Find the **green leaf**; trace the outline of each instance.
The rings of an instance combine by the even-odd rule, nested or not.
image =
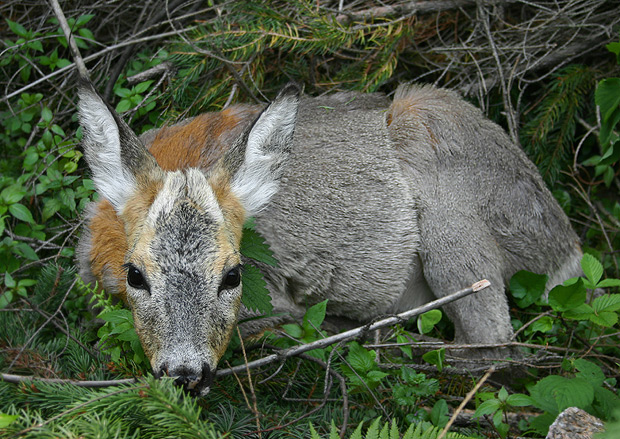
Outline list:
[[[132,106],[131,100],[127,99],[123,99],[117,104],[116,108],[116,112],[119,113],[123,113],[130,109]]]
[[[540,332],[545,333],[549,331],[553,328],[553,324],[554,320],[548,316],[544,316],[534,322],[530,327],[531,332]]]
[[[303,329],[297,324],[282,324],[282,329],[290,336],[298,339],[302,337],[304,333]]]
[[[490,415],[498,411],[501,407],[501,402],[497,399],[490,399],[483,402],[476,410],[473,417],[481,417],[485,415]]]
[[[514,274],[510,280],[510,291],[515,300],[516,304],[521,308],[525,308],[533,304],[542,296],[545,291],[545,287],[548,280],[548,276],[544,274],[538,274],[523,270]]]
[[[242,255],[252,259],[269,265],[275,267],[277,266],[277,260],[273,257],[273,253],[264,239],[257,231],[255,231],[253,222],[252,220],[244,225],[240,249]]]
[[[435,310],[431,310],[419,316],[417,322],[418,329],[420,333],[425,334],[431,331],[437,323],[441,320],[442,316],[442,312],[436,309]]]
[[[115,324],[119,324],[127,322],[131,322],[133,325],[133,318],[130,311],[126,309],[121,309],[117,310],[109,310],[101,312],[97,317],[109,323]]]
[[[148,89],[154,81],[150,80],[148,81],[142,82],[136,85],[134,89],[135,89],[135,92],[139,94],[143,93],[148,90]]]
[[[584,273],[591,285],[587,286],[592,289],[596,287],[597,284],[600,280],[603,274],[603,267],[601,263],[595,257],[587,253],[582,256],[581,262],[581,266]]]
[[[605,279],[599,282],[598,287],[602,288],[619,287],[620,287],[620,279],[610,278],[609,279]]]
[[[450,418],[449,413],[449,408],[447,402],[443,399],[437,400],[432,409],[430,415],[430,420],[433,425],[437,427],[442,428],[446,425]]]
[[[598,297],[592,302],[592,306],[595,312],[606,311],[616,311],[620,310],[620,294],[609,294]]]
[[[599,106],[601,111],[602,121],[604,123],[608,122],[614,112],[620,105],[620,93],[617,92],[620,90],[620,78],[608,78],[599,82],[595,92],[595,103]]]
[[[326,312],[326,308],[328,300],[325,300],[310,307],[306,312],[303,319],[303,326],[306,331],[318,329],[323,322],[325,318]]]
[[[28,39],[31,37],[30,33],[20,24],[7,19],[8,20],[6,20],[12,32],[19,36],[23,38]]]
[[[554,310],[559,312],[566,311],[576,308],[584,304],[586,299],[586,289],[582,279],[580,278],[573,284],[568,286],[560,285],[553,288],[549,293],[549,304]]]
[[[53,115],[52,111],[46,106],[44,106],[41,112],[41,116],[44,121],[48,123],[49,123],[52,121]]]
[[[518,393],[516,394],[509,395],[506,401],[510,406],[517,407],[534,406],[534,401],[530,396],[523,394]]]
[[[251,264],[243,264],[242,279],[242,302],[248,309],[262,313],[270,313],[273,308],[270,295],[266,287],[266,283],[260,270]]]
[[[589,320],[590,316],[594,315],[594,309],[589,305],[585,303],[577,307],[564,312],[563,317],[574,320]]]
[[[618,315],[616,312],[604,311],[599,312],[589,316],[590,321],[594,323],[603,327],[610,327],[615,326],[618,321]]]
[[[10,273],[5,273],[5,276],[4,283],[6,287],[11,289],[16,287],[17,283],[16,282],[13,278]]]
[[[14,252],[20,256],[24,257],[32,261],[36,261],[40,259],[39,258],[35,251],[26,243],[19,243],[13,248]]]
[[[441,373],[444,365],[445,359],[445,349],[441,347],[441,349],[430,351],[426,353],[422,356],[423,360],[427,362],[436,366]]]
[[[583,359],[576,359],[573,364],[574,364],[575,368],[580,372],[576,373],[576,377],[583,378],[594,386],[602,386],[606,378],[600,367],[593,363],[587,360]]]
[[[10,425],[18,419],[18,415],[10,415],[3,413],[0,412],[0,429],[8,427]]]
[[[585,409],[594,401],[594,393],[593,386],[586,380],[582,378],[575,378],[571,379],[555,375],[542,378],[530,391],[537,407],[551,413],[557,414],[567,408],[573,406]]]
[[[366,349],[357,342],[351,342],[349,345],[349,352],[347,356],[347,360],[351,367],[361,375],[365,375],[375,367],[376,354],[374,351],[370,351]]]
[[[2,190],[0,195],[6,204],[10,205],[18,202],[25,196],[27,192],[23,189],[21,185],[17,184],[12,184],[14,185],[9,186]]]
[[[19,203],[9,205],[9,210],[10,214],[19,220],[32,224],[36,223],[30,211],[23,205]]]

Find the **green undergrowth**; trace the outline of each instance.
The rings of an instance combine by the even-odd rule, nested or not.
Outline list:
[[[448,340],[453,329],[439,309],[382,332],[377,343],[361,339],[312,351],[301,357],[216,381],[206,398],[190,398],[168,380],[154,380],[134,329],[131,313],[77,277],[74,258],[81,213],[87,203],[97,199],[80,151],[73,93],[62,89],[33,87],[0,103],[0,289],[0,371],[25,376],[82,380],[116,380],[136,376],[137,383],[96,389],[42,382],[0,383],[0,437],[266,437],[335,438],[347,418],[346,438],[435,438],[481,376],[457,374],[446,347],[420,348],[421,335]],[[620,427],[620,405],[617,394],[620,357],[619,288],[620,206],[617,198],[620,112],[620,79],[577,63],[560,69],[541,85],[528,88],[530,106],[523,112],[521,142],[573,222],[584,244],[583,275],[544,294],[547,277],[541,273],[517,272],[510,284],[511,315],[521,357],[513,359],[516,370],[511,382],[486,381],[465,407],[472,415],[466,427],[451,428],[449,437],[544,437],[551,422],[563,409],[575,405],[604,420],[611,439]],[[191,41],[175,37],[161,47],[143,46],[113,84],[111,104],[141,133],[171,118],[222,108],[240,79],[249,87],[233,96],[232,102],[269,99],[290,79],[306,86],[306,91],[315,95],[334,88],[389,92],[410,73],[418,58],[409,51],[425,22],[405,19],[393,23],[379,19],[371,25],[330,21],[307,2],[295,1],[296,17],[288,21],[276,4],[258,8],[256,2],[240,1],[222,19],[198,22],[187,35]],[[29,29],[12,20],[6,21],[0,66],[5,76],[24,85],[69,66],[71,57],[56,20],[48,17],[41,29]],[[219,367],[237,366],[266,355],[328,336],[324,323],[326,302],[310,306],[302,323],[285,325],[255,341],[234,339]],[[272,307],[259,269],[249,261],[243,269],[243,303],[249,308],[268,314]],[[68,18],[84,55],[98,48],[96,16],[85,14]],[[278,264],[251,222],[245,225],[241,251],[246,258],[273,265]],[[130,86],[127,78],[168,60],[178,69],[167,81],[147,80]],[[607,45],[612,62],[620,61],[620,42]],[[237,79],[221,56],[235,63]],[[108,79],[103,73],[98,86]]]

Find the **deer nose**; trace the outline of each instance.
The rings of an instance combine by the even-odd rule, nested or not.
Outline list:
[[[201,370],[194,369],[185,365],[180,365],[170,369],[167,364],[163,364],[155,374],[156,379],[166,375],[175,378],[174,384],[181,387],[188,391],[194,396],[204,396],[209,390],[214,378],[214,374],[208,364],[204,363]]]

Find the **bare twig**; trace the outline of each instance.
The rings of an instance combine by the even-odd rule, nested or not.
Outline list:
[[[459,414],[464,408],[469,401],[471,400],[478,390],[482,385],[490,376],[495,370],[496,366],[494,365],[489,368],[487,372],[478,382],[474,387],[466,396],[457,409],[453,414],[451,418],[444,428],[440,434],[437,439],[443,439],[446,435],[449,430]]]
[[[64,13],[57,0],[49,0],[63,32],[68,43],[79,74],[85,78],[89,78],[89,73],[86,67],[83,59],[75,41],[72,30],[71,30],[65,17]]]
[[[370,331],[400,323],[430,310],[435,309],[479,291],[490,286],[489,280],[482,280],[472,285],[472,286],[426,304],[420,307],[392,316],[388,317],[367,325],[353,329],[310,343],[292,347],[272,355],[250,362],[246,365],[236,366],[231,368],[220,370],[216,373],[218,377],[227,376],[234,373],[242,373],[248,368],[254,368],[263,366],[287,359],[309,351],[315,349],[321,349],[344,340],[349,340],[357,338]]]
[[[114,380],[77,380],[53,378],[41,378],[29,376],[24,376],[4,373],[0,373],[0,380],[7,382],[16,384],[20,383],[37,382],[65,384],[69,384],[81,387],[94,388],[108,387],[129,384],[135,383],[139,380],[137,378],[133,378]]]

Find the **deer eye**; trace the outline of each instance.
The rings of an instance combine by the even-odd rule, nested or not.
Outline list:
[[[228,271],[224,276],[220,287],[220,291],[224,290],[233,289],[239,286],[241,279],[241,271],[239,266],[237,266]]]
[[[129,263],[124,265],[127,271],[127,281],[128,285],[136,289],[146,290],[148,291],[150,290],[149,286],[140,270],[133,265]]]

